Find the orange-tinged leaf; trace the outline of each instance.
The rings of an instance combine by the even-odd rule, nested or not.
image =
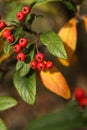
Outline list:
[[[67,52],[67,57],[69,57],[65,60],[63,59],[59,59],[58,57],[58,59],[63,65],[68,66],[71,64],[73,55],[75,51],[76,47],[77,39],[77,35],[76,22],[76,18],[71,18],[73,19],[69,20],[70,21],[66,24],[65,25],[63,28],[62,27],[58,34],[61,38],[64,44],[66,52]]]
[[[11,56],[12,53],[8,53],[10,54],[2,54],[0,57],[0,64],[2,62]]]
[[[83,18],[85,27],[86,33],[87,31],[87,17],[85,17]]]
[[[71,93],[70,92],[69,87],[64,77],[60,71],[57,71],[59,70],[55,67],[52,67],[51,69],[44,71],[40,71],[39,74],[41,80],[44,86],[51,91],[56,94],[66,99],[69,99],[71,97]]]

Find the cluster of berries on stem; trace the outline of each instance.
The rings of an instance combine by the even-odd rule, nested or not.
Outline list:
[[[17,56],[17,60],[20,61],[25,61],[26,57],[27,56],[23,53],[25,52],[19,52],[24,48],[25,48],[28,43],[28,40],[24,37],[23,37],[19,39],[18,43],[14,45],[14,51],[18,53]],[[21,11],[16,14],[16,19],[19,21],[23,21],[25,19],[26,15],[28,15],[30,12],[30,8],[28,6],[24,6],[21,10]]]
[[[30,8],[28,6],[24,6],[21,11],[16,14],[16,19],[20,21],[23,21],[25,19],[26,15],[30,13]]]
[[[17,60],[20,61],[24,61],[26,57],[27,56],[23,53],[25,52],[20,51],[24,48],[25,48],[28,43],[28,40],[24,37],[22,37],[17,41],[18,43],[13,44],[14,51],[18,53],[17,56]],[[5,20],[1,19],[0,22],[0,30],[2,30],[2,36],[5,40],[6,38],[7,43],[11,45],[13,45],[10,43],[14,43],[15,39],[14,35],[12,35],[11,29],[7,27]],[[21,10],[21,11],[16,14],[16,19],[19,21],[23,21],[27,15],[28,14],[30,13],[30,8],[28,6],[24,6]]]
[[[87,97],[84,89],[79,87],[74,90],[74,95],[75,99],[79,104],[81,107],[86,107],[87,105]]]
[[[35,69],[42,70],[49,69],[53,67],[53,62],[49,61],[45,62],[47,61],[44,61],[45,57],[44,59],[44,54],[40,52],[36,53],[34,60],[33,59],[30,63],[30,67],[35,70]]]
[[[23,37],[19,39],[18,43],[14,45],[14,51],[18,53],[17,56],[17,60],[20,61],[24,61],[26,59],[26,55],[24,54],[25,53],[20,51],[24,48],[25,48],[28,43],[28,40],[24,37]]]
[[[2,36],[5,40],[6,38],[7,43],[13,46],[14,52],[18,53],[17,54],[16,59],[21,62],[25,61],[26,57],[26,51],[24,51],[24,49],[26,50],[26,47],[28,43],[28,39],[23,36],[24,37],[19,37],[19,38],[15,43],[15,39],[16,35],[12,33],[14,32],[9,28],[6,28],[7,26],[4,20],[0,20],[0,28],[2,31]],[[49,61],[46,62],[44,56],[44,54],[38,51],[37,52],[33,60],[31,60],[30,65],[31,69],[32,69],[36,70],[34,69],[42,70],[49,69],[53,67],[53,62]],[[24,6],[21,10],[21,11],[16,14],[16,18],[19,22],[21,26],[21,20],[22,21],[23,21],[22,23],[25,23],[25,19],[28,14],[29,14],[31,10],[28,6]],[[22,25],[23,26],[25,27],[25,24]],[[33,32],[35,35],[37,34]],[[31,30],[27,30],[30,31],[31,33]],[[36,49],[37,51],[37,48]]]
[[[11,43],[14,42],[15,39],[14,38],[12,35],[11,30],[9,29],[5,29],[5,27],[7,27],[6,23],[2,18],[0,21],[0,30],[4,29],[2,33],[2,37],[6,39],[7,43]]]

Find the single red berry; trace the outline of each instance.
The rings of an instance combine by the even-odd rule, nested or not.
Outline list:
[[[38,52],[35,56],[36,61],[39,62],[43,62],[44,60],[44,54],[39,52],[39,54]]]
[[[86,97],[82,99],[81,99],[79,103],[81,107],[83,107],[87,106],[87,98]]]
[[[3,29],[6,25],[4,20],[0,20],[0,29]]]
[[[18,53],[17,58],[17,60],[21,62],[25,60],[26,57],[24,53],[23,52],[19,52],[21,53]]]
[[[22,11],[25,15],[29,13],[30,12],[30,8],[28,6],[24,6],[22,9]]]
[[[18,12],[16,15],[16,19],[20,21],[24,20],[25,16],[23,12]]]
[[[25,38],[20,38],[19,41],[19,43],[21,47],[25,47],[28,43],[28,40]]]
[[[14,47],[14,51],[16,52],[20,52],[21,50],[21,46],[19,44],[15,44]]]
[[[6,40],[8,43],[13,43],[14,41],[14,37],[11,35],[7,37]]]
[[[11,35],[11,31],[9,29],[5,29],[2,33],[2,37],[5,38],[6,38]]]
[[[76,88],[74,92],[75,98],[78,102],[79,101],[85,97],[85,92],[83,88]]]
[[[45,70],[45,63],[43,62],[39,62],[37,65],[37,69],[40,70]]]
[[[30,67],[33,69],[36,69],[37,67],[37,62],[34,60],[33,59],[30,63]]]
[[[47,61],[46,64],[46,68],[49,69],[53,67],[53,62],[49,61]]]

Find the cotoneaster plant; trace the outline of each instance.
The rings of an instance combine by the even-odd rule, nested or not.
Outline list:
[[[14,85],[19,94],[24,101],[30,104],[34,104],[36,97],[36,75],[38,75],[41,81],[45,87],[54,93],[66,99],[70,99],[71,95],[69,87],[64,77],[60,71],[58,70],[53,62],[54,61],[49,60],[49,58],[47,62],[44,52],[41,51],[39,47],[39,42],[42,49],[44,46],[49,50],[47,51],[57,59],[58,58],[63,60],[67,60],[67,53],[64,47],[64,44],[59,35],[52,31],[50,31],[42,33],[38,33],[32,30],[32,23],[38,18],[42,16],[32,13],[32,9],[37,2],[34,2],[33,4],[21,6],[20,10],[17,10],[16,14],[15,12],[15,20],[10,20],[9,22],[5,21],[1,16],[0,21],[1,38],[4,40],[4,45],[3,49],[5,54],[9,53],[10,55],[14,53],[16,53],[16,57],[15,57],[17,61],[16,66],[16,71],[13,78]]]
[[[66,99],[69,99],[71,94],[70,93],[69,87],[65,79],[62,74],[59,74],[59,72],[52,61],[48,60],[47,62],[45,59],[44,51],[43,53],[39,48],[39,43],[41,43],[41,47],[46,46],[50,54],[51,53],[55,58],[58,57],[63,59],[67,59],[67,54],[64,47],[63,43],[61,39],[55,32],[51,31],[50,31],[43,33],[38,33],[33,31],[32,28],[32,23],[33,23],[35,19],[39,17],[39,15],[33,14],[32,13],[32,9],[35,3],[33,4],[28,6],[28,5],[23,6],[15,15],[16,21],[12,21],[8,26],[8,23],[2,18],[1,17],[0,22],[1,36],[4,41],[4,51],[6,54],[11,52],[12,53],[16,53],[16,57],[15,57],[17,61],[16,67],[16,71],[14,75],[13,82],[14,80],[14,85],[19,94],[25,102],[29,103],[30,104],[34,104],[36,96],[36,74],[39,75],[40,79],[44,85],[46,87],[53,92]],[[61,82],[64,84],[60,85],[60,83]],[[29,37],[31,37],[32,40],[31,41]],[[57,78],[59,78],[59,80],[58,82]],[[52,85],[54,86],[50,86],[50,84]],[[47,79],[48,81],[48,82],[46,81]]]
[[[38,31],[39,30],[35,31],[32,29],[32,25],[35,20],[39,18],[44,18],[40,15],[35,14],[37,13],[32,13],[32,10],[37,3],[45,3],[51,1],[57,1],[55,0],[30,0],[32,1],[30,5],[19,6],[17,11],[16,9],[15,14],[15,18],[9,16],[10,20],[5,21],[1,15],[0,16],[0,37],[3,42],[4,40],[4,44],[3,48],[6,58],[10,56],[14,53],[15,53],[16,65],[16,70],[13,78],[13,82],[16,89],[19,94],[24,101],[29,104],[33,104],[35,103],[36,95],[36,76],[37,74],[39,78],[44,86],[52,92],[65,99],[70,99],[71,97],[71,93],[67,82],[62,74],[57,67],[56,67],[54,62],[50,60],[51,59],[45,60],[47,59],[45,54],[40,47],[44,47],[45,46],[48,52],[59,62],[66,66],[69,66],[72,60],[72,57],[74,53],[76,48],[77,36],[77,31],[76,27],[77,23],[77,17],[79,20],[79,18],[85,21],[87,17],[82,17],[76,16],[72,18],[59,30],[58,34],[57,34],[53,31],[52,30],[47,32],[41,33],[37,33]],[[68,106],[65,110],[64,115],[61,114],[60,113],[59,120],[59,124],[58,129],[60,129],[60,116],[63,116],[63,120],[66,116],[70,118],[68,118],[67,123],[65,118],[64,124],[68,125],[68,127],[70,123],[71,127],[70,128],[74,125],[80,126],[78,125],[79,123],[76,122],[79,117],[83,118],[82,113],[79,112],[83,112],[85,116],[84,111],[86,110],[87,104],[87,95],[83,89],[81,88],[76,88],[74,92],[74,105],[72,100],[71,103],[70,101],[71,107]],[[2,111],[15,106],[16,104],[17,106],[17,101],[13,98],[8,96],[0,96],[0,111]],[[59,0],[57,2],[61,2],[65,4],[69,9],[74,10],[74,14],[76,8],[73,0],[69,1],[65,0]],[[0,121],[0,126],[3,130],[7,130],[6,126],[5,125],[1,118]],[[52,130],[53,128],[54,130],[55,119],[54,122]],[[51,128],[48,120],[48,126]],[[69,45],[70,49],[66,47]],[[65,115],[67,111],[67,115],[65,116]],[[73,118],[71,120],[71,117],[75,117]],[[71,124],[72,120],[73,121],[72,125]],[[46,121],[46,125],[47,127],[47,123]],[[87,30],[87,25],[86,28]],[[78,107],[78,112],[77,110]],[[30,130],[33,128],[29,129]]]

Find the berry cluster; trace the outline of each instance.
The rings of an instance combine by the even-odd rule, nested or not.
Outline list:
[[[26,58],[26,56],[24,52],[21,52],[22,49],[25,48],[28,43],[28,40],[24,37],[23,37],[19,39],[18,43],[15,44],[13,48],[14,48],[14,51],[18,53],[16,58],[17,58],[18,61],[24,61]]]
[[[18,53],[17,54],[16,59],[17,57],[17,60],[22,62],[25,61],[26,57],[25,52],[26,54],[26,47],[28,43],[28,39],[24,37],[20,37],[17,41],[18,42],[15,42],[16,36],[14,33],[14,31],[10,31],[12,30],[6,27],[8,27],[5,22],[4,20],[0,20],[0,28],[2,31],[2,36],[7,42],[9,44],[13,46],[14,52]],[[52,68],[53,67],[53,63],[51,61],[47,61],[47,63],[44,59],[46,58],[44,58],[44,54],[39,52],[35,55],[34,61],[33,59],[30,63],[30,67],[33,69],[43,70]],[[24,6],[21,10],[21,11],[16,14],[16,19],[20,22],[16,24],[23,26],[25,30],[27,26],[25,25],[27,24],[24,24],[26,16],[30,13],[31,9],[27,6]],[[24,21],[22,22],[20,21]]]
[[[13,37],[10,29],[4,29],[4,31],[2,33],[2,37],[6,39],[7,43],[13,43],[15,39],[14,36]]]
[[[25,48],[28,43],[28,40],[24,37],[23,37],[19,39],[18,43],[14,45],[14,51],[18,53],[17,56],[17,60],[20,61],[24,61],[26,58],[26,56],[24,52],[19,52],[24,48]],[[28,6],[24,6],[21,10],[21,11],[16,14],[16,19],[19,21],[23,21],[25,19],[26,15],[30,13],[30,8]]]
[[[19,22],[20,21],[24,20],[27,14],[30,13],[30,8],[28,6],[24,6],[21,11],[16,14],[16,18]]]
[[[2,19],[0,20],[0,30],[2,30],[2,36],[3,38],[6,39],[7,43],[9,43],[10,45],[13,45],[14,51],[17,52],[18,54],[17,54],[17,57],[16,57],[18,61],[24,61],[26,57],[25,55],[24,52],[21,52],[22,49],[25,48],[28,43],[28,40],[25,37],[20,38],[17,42],[17,43],[14,44],[13,42],[15,41],[14,35],[13,36],[11,30],[8,28],[5,29],[5,27],[7,27],[6,22]],[[27,14],[29,14],[30,11],[30,8],[28,6],[25,6],[22,8],[21,11],[16,14],[16,19],[20,21],[24,20],[25,17],[26,17]],[[13,44],[11,44],[12,42]]]
[[[35,55],[35,59],[30,62],[30,67],[35,70],[35,69],[42,70],[49,69],[53,67],[53,63],[50,61],[45,62],[44,59],[44,54],[39,52]]]
[[[18,53],[17,56],[17,60],[20,61],[24,61],[26,57],[25,53],[23,52],[19,52],[24,48],[25,48],[28,43],[28,40],[24,37],[23,37],[19,39],[18,43],[14,45],[14,51]],[[21,10],[21,11],[16,14],[16,19],[19,21],[21,21],[25,19],[26,15],[30,13],[30,8],[28,6],[24,6]]]
[[[10,29],[5,29],[6,25],[7,26],[5,21],[2,19],[0,21],[0,30],[4,29],[2,33],[2,37],[6,39],[7,43],[11,43],[14,42],[14,37],[13,37]]]
[[[83,88],[76,88],[74,92],[75,100],[78,102],[81,107],[86,107],[87,105],[87,99],[85,91]]]

